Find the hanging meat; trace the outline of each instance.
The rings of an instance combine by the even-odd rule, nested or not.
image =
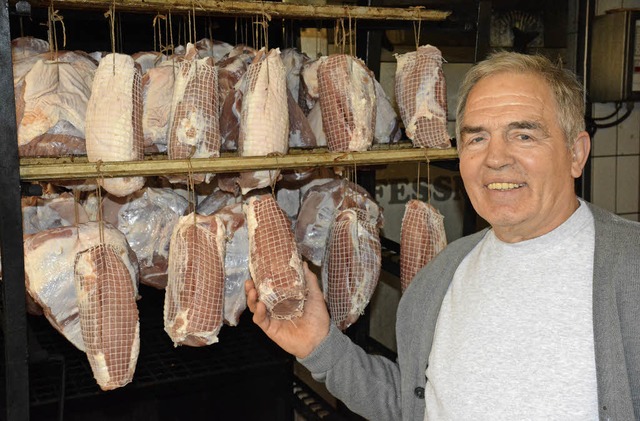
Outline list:
[[[218,95],[218,72],[211,57],[198,59],[197,52],[193,44],[188,44],[185,59],[181,62],[175,81],[171,108],[168,153],[169,159],[212,158],[220,156],[220,129]],[[194,182],[198,183],[211,181],[212,174],[197,174],[192,177]],[[171,176],[170,181],[175,182],[186,181],[185,176]]]
[[[75,257],[74,270],[75,286],[78,298],[78,311],[85,350],[96,381],[102,390],[110,390],[124,386],[132,381],[140,348],[138,308],[136,304],[137,294],[137,273],[129,259],[131,254],[125,240],[117,244],[100,241],[99,234],[91,246],[77,253]]]
[[[301,315],[304,305],[306,285],[302,267],[302,261],[298,251],[288,218],[271,195],[252,196],[244,207],[248,229],[250,252],[249,268],[258,293],[259,300],[263,302],[273,318],[280,319],[292,319]]]
[[[419,200],[411,200],[406,204],[405,213],[402,221],[401,230],[400,270],[401,274],[401,289],[403,293],[411,282],[418,271],[433,259],[447,244],[446,233],[444,227],[444,217],[436,208],[429,204]]]
[[[98,64],[85,53],[65,51],[64,52],[41,54],[33,66],[24,77],[22,86],[18,93],[19,122],[18,127],[18,143],[21,156],[56,156],[85,154],[85,116],[93,79]]]
[[[395,91],[396,99],[405,128],[407,137],[412,140],[413,146],[427,148],[432,147],[443,148],[452,147],[446,126],[447,110],[446,84],[442,68],[442,56],[440,50],[431,45],[419,46],[417,51],[404,54],[396,55],[397,63],[395,83]]]
[[[144,154],[142,123],[142,110],[143,112],[141,77],[140,72],[133,59],[128,55],[114,53],[108,55],[101,60],[95,74],[91,96],[87,105],[86,128],[87,157],[90,162],[105,161],[132,161],[143,160]],[[143,177],[122,177],[120,178],[99,178],[98,183],[110,193],[119,196],[126,196],[143,187],[145,181]]]
[[[289,116],[287,104],[286,70],[280,56],[280,52],[278,48],[268,51],[264,49],[260,50],[241,81],[239,89],[242,93],[242,104],[239,137],[239,152],[241,156],[265,156],[276,153],[286,154],[288,150],[289,126]],[[243,195],[251,190],[266,187],[275,183],[279,176],[279,170],[263,171],[241,173],[238,183]]]
[[[169,188],[153,188],[147,187],[122,198],[107,194],[102,203],[104,220],[112,224],[125,235],[130,246],[136,254],[140,269],[140,283],[160,289],[165,289],[167,282],[167,276],[170,240],[174,227],[187,208],[188,204],[187,200]]]
[[[247,223],[242,207],[242,203],[235,203],[227,206],[215,213],[224,222],[227,238],[224,268],[225,279],[224,284],[224,321],[231,326],[236,326],[242,313],[246,307],[246,297],[244,289],[244,284],[246,280],[251,278],[249,267],[249,243]]]
[[[144,145],[145,151],[154,152],[167,152],[167,138],[169,130],[169,118],[171,111],[171,104],[175,80],[176,75],[178,71],[178,65],[175,59],[170,60],[164,61],[157,66],[149,69],[143,76],[142,80],[143,90],[143,118],[142,122],[144,138]]]
[[[302,66],[300,70],[300,82],[297,100],[301,108],[307,116],[317,103],[320,96],[320,90],[318,80],[318,69],[322,61],[319,58],[314,60],[306,61]]]
[[[59,194],[47,194],[40,197],[33,196],[21,198],[22,208],[23,230],[23,234],[34,234],[44,230],[88,222],[88,215],[82,204],[76,202],[73,194],[66,192]]]
[[[379,228],[383,225],[383,216],[382,211],[374,200],[362,187],[344,179],[335,179],[308,189],[303,198],[295,225],[295,234],[299,249],[302,255],[314,264],[320,266],[324,258],[329,231],[337,213],[348,208],[356,208],[363,209],[370,219],[370,223]]]
[[[322,269],[323,289],[332,322],[343,331],[355,322],[364,311],[370,300],[377,285],[381,266],[381,247],[377,225],[371,224],[371,217],[362,209],[351,208],[338,212],[333,222],[327,242],[326,253]]]
[[[44,230],[32,235],[24,236],[25,284],[27,292],[42,308],[44,314],[54,328],[79,349],[84,351],[85,347],[82,335],[78,310],[78,295],[74,282],[74,268],[76,255],[101,243],[99,225],[96,221],[72,226],[66,226]],[[102,230],[103,242],[122,251],[122,258],[127,268],[133,288],[137,290],[137,280],[138,268],[135,254],[129,247],[123,234],[106,222]]]
[[[323,57],[319,66],[317,75],[319,87],[319,98],[321,107],[323,126],[327,141],[327,145],[330,151],[366,151],[372,144],[375,130],[376,108],[376,95],[373,74],[360,59],[344,54],[334,54],[327,57]]]
[[[181,218],[172,233],[169,260],[169,273],[164,306],[164,326],[174,345],[203,346],[218,342],[218,334],[223,322],[225,230],[223,222],[215,216],[204,216],[192,213]]]

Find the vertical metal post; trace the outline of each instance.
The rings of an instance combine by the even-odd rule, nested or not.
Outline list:
[[[20,197],[19,165],[12,64],[8,0],[3,0],[0,9],[0,75],[0,252],[2,264],[3,279],[1,283],[3,307],[2,328],[4,332],[5,383],[6,391],[5,398],[7,421],[25,421],[29,419],[29,388],[27,334],[25,297],[22,219]]]
[[[478,6],[477,31],[476,35],[475,58],[476,63],[487,57],[490,49],[490,27],[492,6],[492,2],[489,0],[480,0]]]

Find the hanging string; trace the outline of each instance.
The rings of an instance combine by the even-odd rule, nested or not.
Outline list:
[[[57,58],[58,47],[57,36],[56,22],[60,22],[62,28],[63,36],[63,48],[67,47],[66,46],[66,29],[64,23],[63,16],[59,14],[59,11],[54,9],[54,5],[52,0],[49,7],[48,13],[49,41],[50,51],[52,54],[52,58]]]
[[[100,171],[101,160],[97,162],[97,170],[99,174],[98,178],[100,182],[97,183],[96,190],[96,194],[98,198],[98,205],[97,203],[98,211],[98,222],[100,243],[103,244],[104,242],[104,225],[102,203],[102,193],[101,186],[104,181],[104,175]]]
[[[420,177],[421,163],[422,162],[418,161],[417,168],[417,176],[416,195],[416,200],[420,200]]]
[[[115,50],[116,52],[115,43],[115,0],[114,0],[108,11],[104,13],[104,17],[109,20],[110,32],[111,47],[113,56],[113,62],[112,71],[115,76]]]
[[[195,193],[195,186],[193,169],[191,159],[190,157],[188,160],[188,174],[187,191],[188,195],[189,211],[194,214],[194,226],[196,223],[196,205],[197,197]]]
[[[192,26],[193,25],[191,29],[193,30],[193,43],[195,44],[197,41],[198,40],[197,35],[196,28],[197,30],[196,20],[195,5],[195,1],[192,1],[192,6],[193,22]]]
[[[416,50],[418,49],[419,45],[420,36],[421,30],[421,9],[425,7],[421,6],[416,6],[415,9],[417,16],[418,23],[416,29],[416,23],[414,19],[413,23],[414,37],[416,45]]]
[[[425,152],[425,156],[427,164],[427,203],[429,203],[430,205],[431,199],[431,188],[430,167],[430,160],[428,155],[426,151]]]
[[[76,227],[79,223],[79,192],[78,188],[73,190],[74,202],[74,224]]]

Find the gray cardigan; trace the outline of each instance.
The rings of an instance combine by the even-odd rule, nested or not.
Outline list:
[[[423,420],[425,407],[424,390],[426,382],[425,373],[440,306],[458,265],[485,234],[485,230],[453,242],[428,265],[420,271],[403,296],[398,308],[396,326],[398,355],[397,363],[380,356],[369,355],[332,325],[328,336],[307,358],[299,360],[312,374],[315,379],[324,382],[329,392],[346,404],[351,410],[371,420]],[[627,421],[640,418],[640,225],[590,205],[595,220],[595,239],[593,297],[594,336],[600,419]]]

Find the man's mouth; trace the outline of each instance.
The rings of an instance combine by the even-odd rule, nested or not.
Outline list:
[[[499,190],[501,191],[512,190],[525,186],[525,184],[524,183],[520,184],[503,182],[494,182],[496,183],[491,183],[486,186],[490,190]]]

